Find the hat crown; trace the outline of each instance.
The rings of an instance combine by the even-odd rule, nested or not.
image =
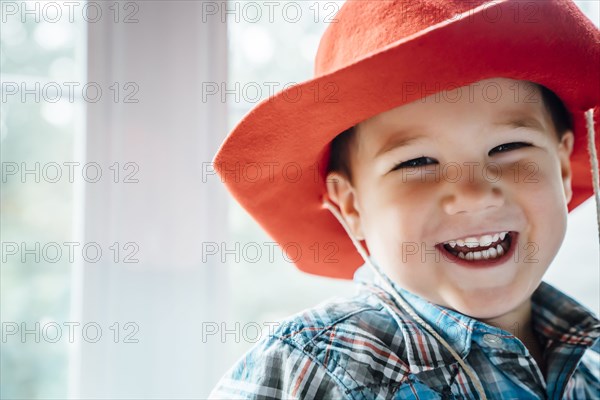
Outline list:
[[[315,77],[321,76],[340,68],[349,65],[394,43],[441,22],[450,19],[486,3],[482,0],[347,0],[341,8],[325,32],[320,42],[315,62]]]

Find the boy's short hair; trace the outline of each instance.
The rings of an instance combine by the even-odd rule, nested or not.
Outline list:
[[[352,145],[355,139],[355,125],[336,136],[332,142],[327,172],[337,172],[341,174],[351,182],[352,180],[352,174],[350,166],[350,153]],[[571,116],[561,99],[552,91],[546,87],[537,83],[531,82],[540,90],[543,103],[546,109],[550,114],[553,124],[559,140],[561,139],[565,132],[573,129]]]

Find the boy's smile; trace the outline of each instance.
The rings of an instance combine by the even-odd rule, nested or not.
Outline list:
[[[401,286],[431,301],[479,319],[494,319],[514,312],[526,304],[558,250],[565,234],[568,202],[571,196],[569,156],[573,145],[573,136],[570,131],[559,137],[537,87],[524,81],[496,78],[426,98],[382,113],[357,125],[350,158],[352,182],[336,172],[327,180],[330,197],[335,200],[356,236],[365,241],[371,256],[391,278]]]
[[[515,246],[512,245],[517,242],[518,236],[518,232],[508,231],[489,233],[483,235],[471,236],[459,239],[436,244],[436,247],[447,259],[469,268],[491,267],[504,262],[514,254]]]

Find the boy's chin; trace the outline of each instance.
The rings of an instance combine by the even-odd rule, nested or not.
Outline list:
[[[532,293],[506,288],[486,288],[479,290],[474,290],[470,292],[451,295],[446,300],[448,307],[460,313],[478,320],[488,320],[500,318],[505,318],[516,312],[530,299]]]

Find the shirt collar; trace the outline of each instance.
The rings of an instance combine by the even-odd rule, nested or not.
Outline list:
[[[534,331],[546,341],[551,340],[573,345],[591,346],[600,335],[600,322],[594,313],[570,297],[546,282],[542,282],[532,296],[532,322]]]
[[[397,321],[405,342],[407,361],[412,373],[417,373],[449,364],[455,361],[450,352],[446,349],[428,332],[408,314],[385,288],[368,266],[364,265],[355,272],[354,281],[362,285],[361,290],[367,290],[374,294],[377,298]],[[437,331],[456,352],[461,358],[465,358],[470,350],[473,327],[477,321],[453,310],[432,303],[423,298],[400,287],[394,283],[393,287],[410,305],[416,312],[423,319]]]
[[[432,326],[463,359],[469,354],[473,340],[482,348],[496,348],[500,346],[506,350],[523,354],[526,350],[520,341],[509,332],[487,324],[448,308],[433,303],[400,287],[393,282],[394,288],[430,326]],[[591,346],[600,335],[600,322],[592,312],[549,284],[542,282],[532,296],[532,323],[535,331],[546,340],[553,340],[576,345]],[[435,341],[431,341],[432,335],[414,321],[387,291],[368,266],[364,265],[355,273],[354,280],[375,294],[389,309],[403,317],[399,324],[409,349],[407,356],[413,373],[443,365],[454,360],[449,351]],[[484,340],[491,336],[500,339],[500,344]]]

